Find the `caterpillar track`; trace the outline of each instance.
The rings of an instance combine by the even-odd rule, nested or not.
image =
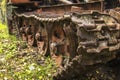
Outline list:
[[[120,43],[119,39],[120,33],[120,25],[116,20],[116,19],[111,16],[107,14],[103,14],[96,12],[92,11],[94,12],[83,12],[85,13],[75,12],[77,13],[72,12],[68,14],[64,15],[48,15],[48,13],[37,14],[37,13],[32,12],[28,12],[20,14],[16,12],[15,15],[19,18],[24,17],[25,20],[29,20],[33,19],[36,21],[33,21],[45,25],[45,27],[41,26],[41,28],[39,27],[35,32],[31,30],[36,30],[33,28],[37,28],[39,25],[36,27],[32,27],[32,22],[25,25],[24,23],[23,27],[19,27],[19,29],[22,39],[28,41],[28,44],[31,45],[31,46],[36,44],[38,46],[38,50],[40,51],[42,55],[48,55],[48,51],[50,51],[50,54],[55,61],[56,61],[59,66],[64,66],[63,69],[59,70],[56,77],[55,75],[54,78],[55,80],[68,79],[69,76],[74,73],[79,73],[78,71],[82,72],[85,70],[85,66],[88,66],[100,63],[105,63],[115,58],[115,53],[120,47]],[[65,48],[66,48],[66,50],[62,49]],[[58,27],[57,26],[60,26],[60,28]],[[29,26],[25,26],[28,25],[29,24]],[[70,44],[71,42],[72,44],[72,45]],[[48,31],[53,31],[51,32]],[[71,53],[68,52],[73,52]],[[69,20],[69,24],[68,22]],[[56,31],[57,29],[57,33]],[[74,51],[74,55],[73,53]],[[66,63],[65,61],[66,59]]]
[[[11,19],[9,16],[8,21],[9,27],[9,31],[12,35],[14,33],[18,36],[23,40],[27,42],[29,46],[32,46],[37,47],[38,51],[40,54],[39,55],[51,56],[52,59],[56,61],[56,66],[58,66],[58,70],[56,74],[53,75],[53,79],[56,80],[72,80],[78,75],[82,75],[86,73],[86,71],[96,68],[96,65],[103,64],[104,64],[113,59],[116,58],[117,51],[119,51],[120,47],[120,24],[117,19],[112,16],[108,14],[105,14],[100,11],[102,11],[103,1],[96,1],[94,2],[79,4],[60,5],[54,6],[44,6],[38,7],[34,11],[35,6],[29,8],[24,6],[23,4],[20,4],[17,9],[14,9],[14,10],[11,15],[12,15]],[[16,6],[18,3],[16,5],[16,3],[12,5]],[[23,5],[25,8],[26,9],[23,9]],[[22,6],[22,9],[20,8],[19,7]],[[29,5],[29,3],[26,4]]]

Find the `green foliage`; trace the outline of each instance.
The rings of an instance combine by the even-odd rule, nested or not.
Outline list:
[[[25,42],[21,41],[19,41],[13,36],[9,36],[8,33],[7,29],[4,25],[0,24],[0,80],[52,80],[52,73],[53,75],[56,71],[56,67],[53,65],[55,65],[53,61],[48,57],[44,57],[44,56],[38,54],[37,51],[33,50],[33,48],[27,48],[29,47],[25,48],[24,48],[20,46],[24,46],[26,45]]]
[[[1,4],[0,2],[1,7],[0,5],[1,11],[1,19],[2,17],[1,21],[2,19],[2,23],[6,23],[7,22],[6,15],[6,1],[8,0],[2,0]]]
[[[26,65],[22,71],[18,72],[17,72],[12,76],[14,76],[16,80],[20,79],[23,80],[23,79],[30,80],[52,80],[52,73],[56,71],[51,68],[53,67],[52,63],[48,64],[46,64],[43,66],[38,65],[35,63],[31,63],[33,64]],[[47,60],[47,62],[51,62],[51,60]]]

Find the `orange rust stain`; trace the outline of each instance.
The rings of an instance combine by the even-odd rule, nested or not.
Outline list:
[[[16,3],[25,3],[30,1],[28,0],[11,0],[11,2]]]

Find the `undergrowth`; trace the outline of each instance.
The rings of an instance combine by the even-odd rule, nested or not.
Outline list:
[[[0,80],[52,80],[52,74],[56,72],[56,67],[53,65],[55,65],[53,61],[52,61],[50,57],[46,57],[41,55],[35,50],[34,49],[34,48],[29,47],[28,48],[26,43],[22,41],[18,41],[14,36],[10,36],[8,33],[7,27],[4,25],[0,24]]]

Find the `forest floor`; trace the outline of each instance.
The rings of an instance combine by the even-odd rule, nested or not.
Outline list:
[[[6,26],[1,24],[0,25],[0,80],[52,80],[52,74],[56,72],[56,68],[54,63],[50,58],[51,57],[47,57],[47,58],[41,55],[39,55],[39,54],[36,50],[32,50],[35,48],[28,47],[26,43],[27,42],[20,41],[22,40],[17,40],[14,36],[10,36],[8,33],[8,30]]]

